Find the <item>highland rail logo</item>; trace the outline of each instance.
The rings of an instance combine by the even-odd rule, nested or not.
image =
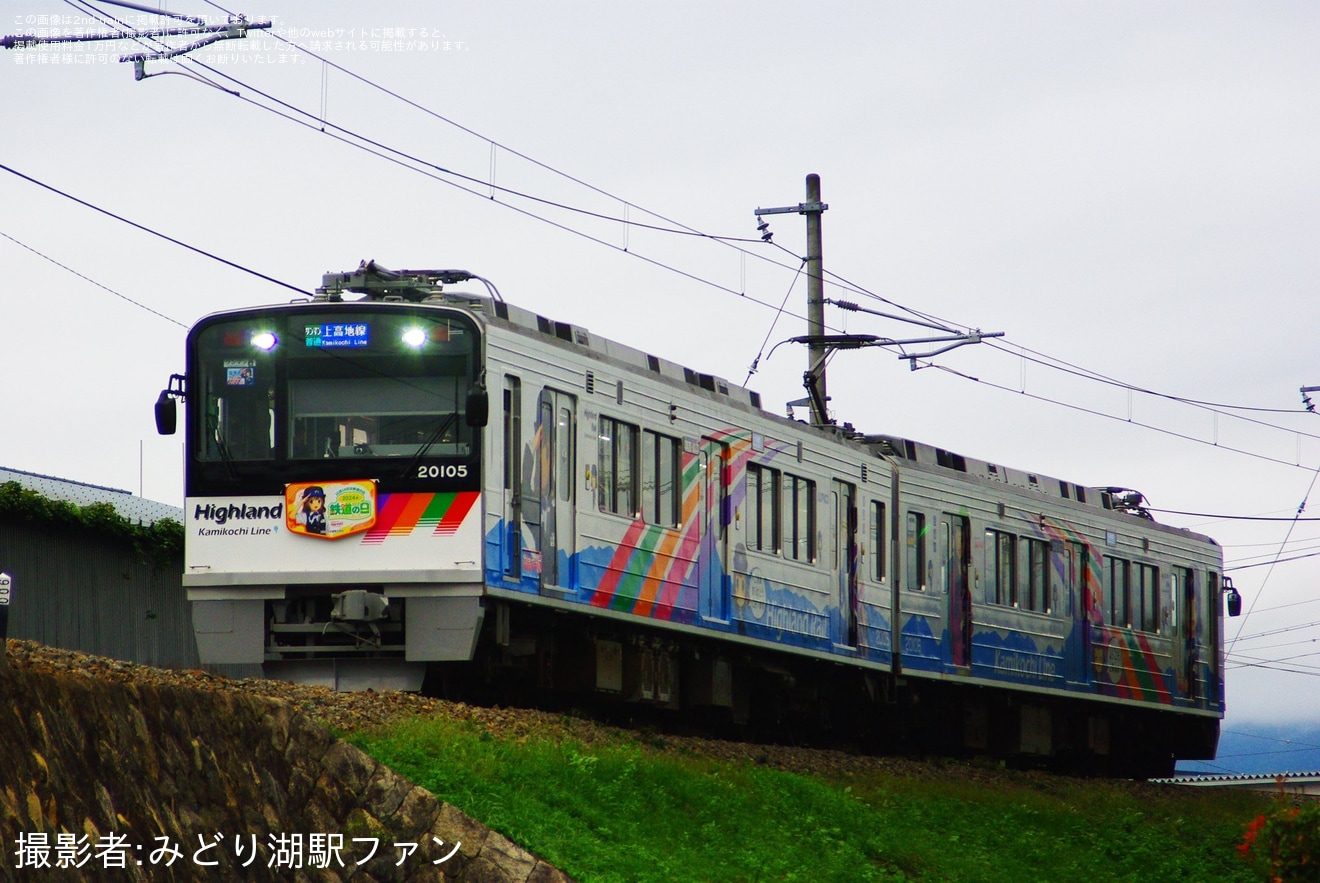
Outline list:
[[[215,527],[197,525],[198,534],[203,536],[220,535],[240,535],[252,533],[272,534],[283,519],[285,505],[281,502],[264,505],[254,505],[243,503],[218,504],[212,503],[195,503],[192,521],[196,523],[207,522]],[[273,525],[232,525],[236,522],[275,522]]]

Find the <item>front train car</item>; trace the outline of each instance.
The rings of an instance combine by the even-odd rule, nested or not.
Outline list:
[[[186,402],[185,585],[202,664],[262,664],[265,676],[326,685],[342,690],[377,688],[420,689],[427,661],[469,659],[481,625],[482,564],[480,431],[488,410],[482,382],[483,328],[469,310],[395,295],[347,302],[323,289],[314,301],[214,314],[200,321],[188,335],[186,381],[172,391]]]

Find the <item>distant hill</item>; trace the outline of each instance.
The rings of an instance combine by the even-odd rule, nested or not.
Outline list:
[[[1279,724],[1252,722],[1226,724],[1222,731],[1217,758],[1213,761],[1185,761],[1177,765],[1178,774],[1258,774],[1320,771],[1320,724]]]

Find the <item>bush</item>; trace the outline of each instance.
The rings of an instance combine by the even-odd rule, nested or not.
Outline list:
[[[1320,801],[1297,805],[1281,793],[1274,806],[1248,824],[1238,851],[1255,868],[1261,879],[1275,883],[1320,883]]]
[[[129,544],[143,562],[159,566],[173,566],[182,553],[184,531],[181,524],[171,519],[162,519],[150,525],[136,524],[120,515],[110,503],[97,503],[81,506],[65,501],[52,500],[11,480],[0,485],[0,520],[46,528],[89,532],[113,541]]]

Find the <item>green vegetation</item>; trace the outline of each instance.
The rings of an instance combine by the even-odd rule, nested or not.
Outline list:
[[[993,774],[986,768],[950,766],[955,774],[909,779],[876,772],[844,779],[803,775],[658,751],[636,741],[594,746],[548,739],[501,741],[475,725],[435,719],[406,721],[388,729],[348,737],[374,757],[582,881],[954,881],[1246,881],[1258,879],[1238,851],[1245,825],[1269,804],[1263,796],[1195,789],[1158,791],[1117,782]]]
[[[1238,849],[1263,880],[1290,883],[1313,883],[1320,880],[1320,803],[1312,802],[1296,805],[1287,795],[1280,794],[1271,808],[1248,825]]]
[[[172,519],[163,519],[150,525],[137,524],[122,516],[108,503],[97,503],[81,506],[65,501],[53,500],[12,481],[0,484],[0,520],[43,527],[92,532],[112,541],[130,545],[142,561],[160,566],[171,564],[182,556],[183,542],[183,527]]]

